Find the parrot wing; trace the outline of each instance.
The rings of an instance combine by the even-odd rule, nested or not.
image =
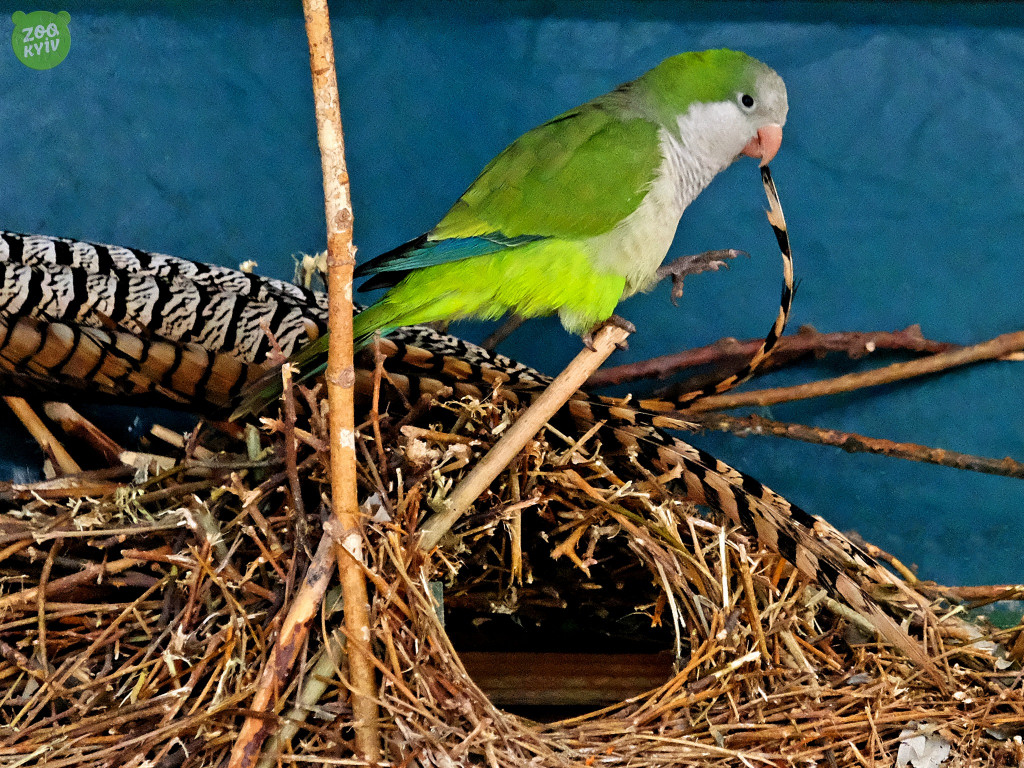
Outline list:
[[[555,118],[521,136],[493,159],[432,231],[358,267],[355,276],[374,276],[360,290],[392,286],[411,270],[489,254],[546,238],[580,240],[607,232],[637,209],[659,172],[663,159],[659,148],[658,125],[640,117],[622,117],[620,108],[604,96]]]
[[[503,237],[495,232],[487,236],[430,240],[428,235],[423,235],[399,247],[380,255],[356,268],[353,277],[373,276],[359,287],[359,292],[394,286],[411,270],[494,253],[501,250],[545,238],[538,236]]]

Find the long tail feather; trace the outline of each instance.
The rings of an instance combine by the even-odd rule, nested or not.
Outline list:
[[[783,283],[779,310],[769,331],[761,345],[751,358],[740,370],[720,381],[711,384],[701,389],[685,393],[674,400],[674,407],[680,409],[701,398],[723,393],[749,380],[771,354],[784,332],[790,316],[795,289],[793,257],[784,215],[775,185],[768,166],[762,166],[761,171],[762,179],[769,202],[768,219],[778,242],[783,263]]]
[[[135,396],[210,413],[237,405],[240,391],[269,370],[266,342],[252,331],[228,333],[221,327],[229,322],[272,332],[287,353],[310,336],[324,332],[326,300],[288,284],[165,256],[62,239],[0,233],[0,387],[58,396],[80,391],[123,398]],[[713,508],[740,524],[762,545],[780,554],[808,577],[869,618],[880,634],[923,668],[933,668],[922,647],[902,630],[876,597],[883,591],[896,599],[895,605],[910,612],[925,604],[922,597],[821,518],[806,513],[759,482],[667,432],[689,428],[673,403],[602,398],[578,392],[563,411],[582,432],[600,424],[600,432],[627,454],[639,455],[677,477],[665,489]],[[417,327],[400,329],[379,344],[391,379],[411,401],[422,394],[446,390],[485,398],[494,392],[526,401],[544,388],[550,379],[524,365],[450,336]],[[357,386],[371,387],[372,371],[357,370]]]

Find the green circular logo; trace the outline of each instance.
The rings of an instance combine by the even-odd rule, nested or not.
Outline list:
[[[12,34],[12,44],[14,52],[18,59],[28,67],[38,70],[50,69],[61,63],[70,51],[70,33],[68,27],[70,15],[66,10],[56,14],[46,11],[36,11],[28,14],[18,11],[13,14],[14,30]]]

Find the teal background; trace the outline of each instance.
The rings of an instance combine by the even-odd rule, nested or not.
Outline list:
[[[745,50],[775,66],[788,83],[791,107],[783,148],[772,167],[791,229],[800,283],[792,327],[809,322],[821,330],[891,330],[920,322],[929,338],[969,343],[1022,327],[1021,227],[1024,217],[1024,9],[1011,4],[579,2],[345,2],[332,6],[359,254],[365,259],[429,229],[493,155],[524,130],[643,71],[678,51],[727,46]],[[45,10],[71,12],[71,53],[52,71],[30,71],[7,48],[13,11],[38,7],[3,6],[0,60],[0,227],[135,246],[230,265],[255,258],[264,274],[290,277],[292,253],[323,248],[324,226],[306,41],[299,3],[65,3]],[[702,435],[692,441],[760,479],[799,504],[920,566],[921,575],[951,584],[1024,580],[1018,535],[1024,498],[1022,482],[764,438]],[[711,342],[723,336],[763,336],[777,309],[780,266],[754,161],[744,161],[725,172],[686,212],[671,256],[725,246],[751,252],[728,271],[690,279],[680,308],[671,307],[666,286],[619,308],[640,329],[618,363]],[[985,455],[1024,458],[1021,363],[994,363],[920,382],[763,410],[769,416]],[[580,347],[553,321],[535,321],[503,350],[552,372]],[[3,415],[9,477],[25,477],[39,465],[17,425]],[[838,363],[770,377],[771,385],[854,369],[858,364]],[[464,323],[457,331],[478,339],[489,329]]]

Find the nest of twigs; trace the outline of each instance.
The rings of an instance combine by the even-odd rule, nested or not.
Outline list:
[[[937,595],[927,641],[944,679],[933,679],[858,628],[855,617],[775,556],[756,549],[741,532],[664,493],[656,473],[635,458],[606,453],[598,438],[544,429],[436,551],[424,554],[413,535],[433,499],[456,481],[514,417],[510,405],[466,399],[405,410],[392,402],[390,417],[368,419],[359,432],[361,497],[372,520],[366,538],[385,759],[389,765],[616,766],[890,765],[914,735],[925,752],[951,746],[949,765],[1020,765],[1023,761],[1022,631],[977,627],[975,643],[964,643],[965,626],[948,646],[939,618],[961,609]],[[138,454],[133,478],[108,470],[2,489],[7,511],[0,519],[0,766],[210,766],[224,764],[325,518],[326,432],[313,397],[312,410],[308,428],[270,421],[260,434],[204,424],[177,447],[152,447],[163,459]],[[645,653],[675,662],[662,684],[591,712],[545,724],[498,708],[467,673],[459,652],[592,654]],[[345,645],[336,597],[329,595],[297,670],[277,700],[264,765],[354,764],[352,718],[345,681]],[[285,445],[297,442],[297,470],[289,472]],[[601,685],[586,668],[588,686]]]

